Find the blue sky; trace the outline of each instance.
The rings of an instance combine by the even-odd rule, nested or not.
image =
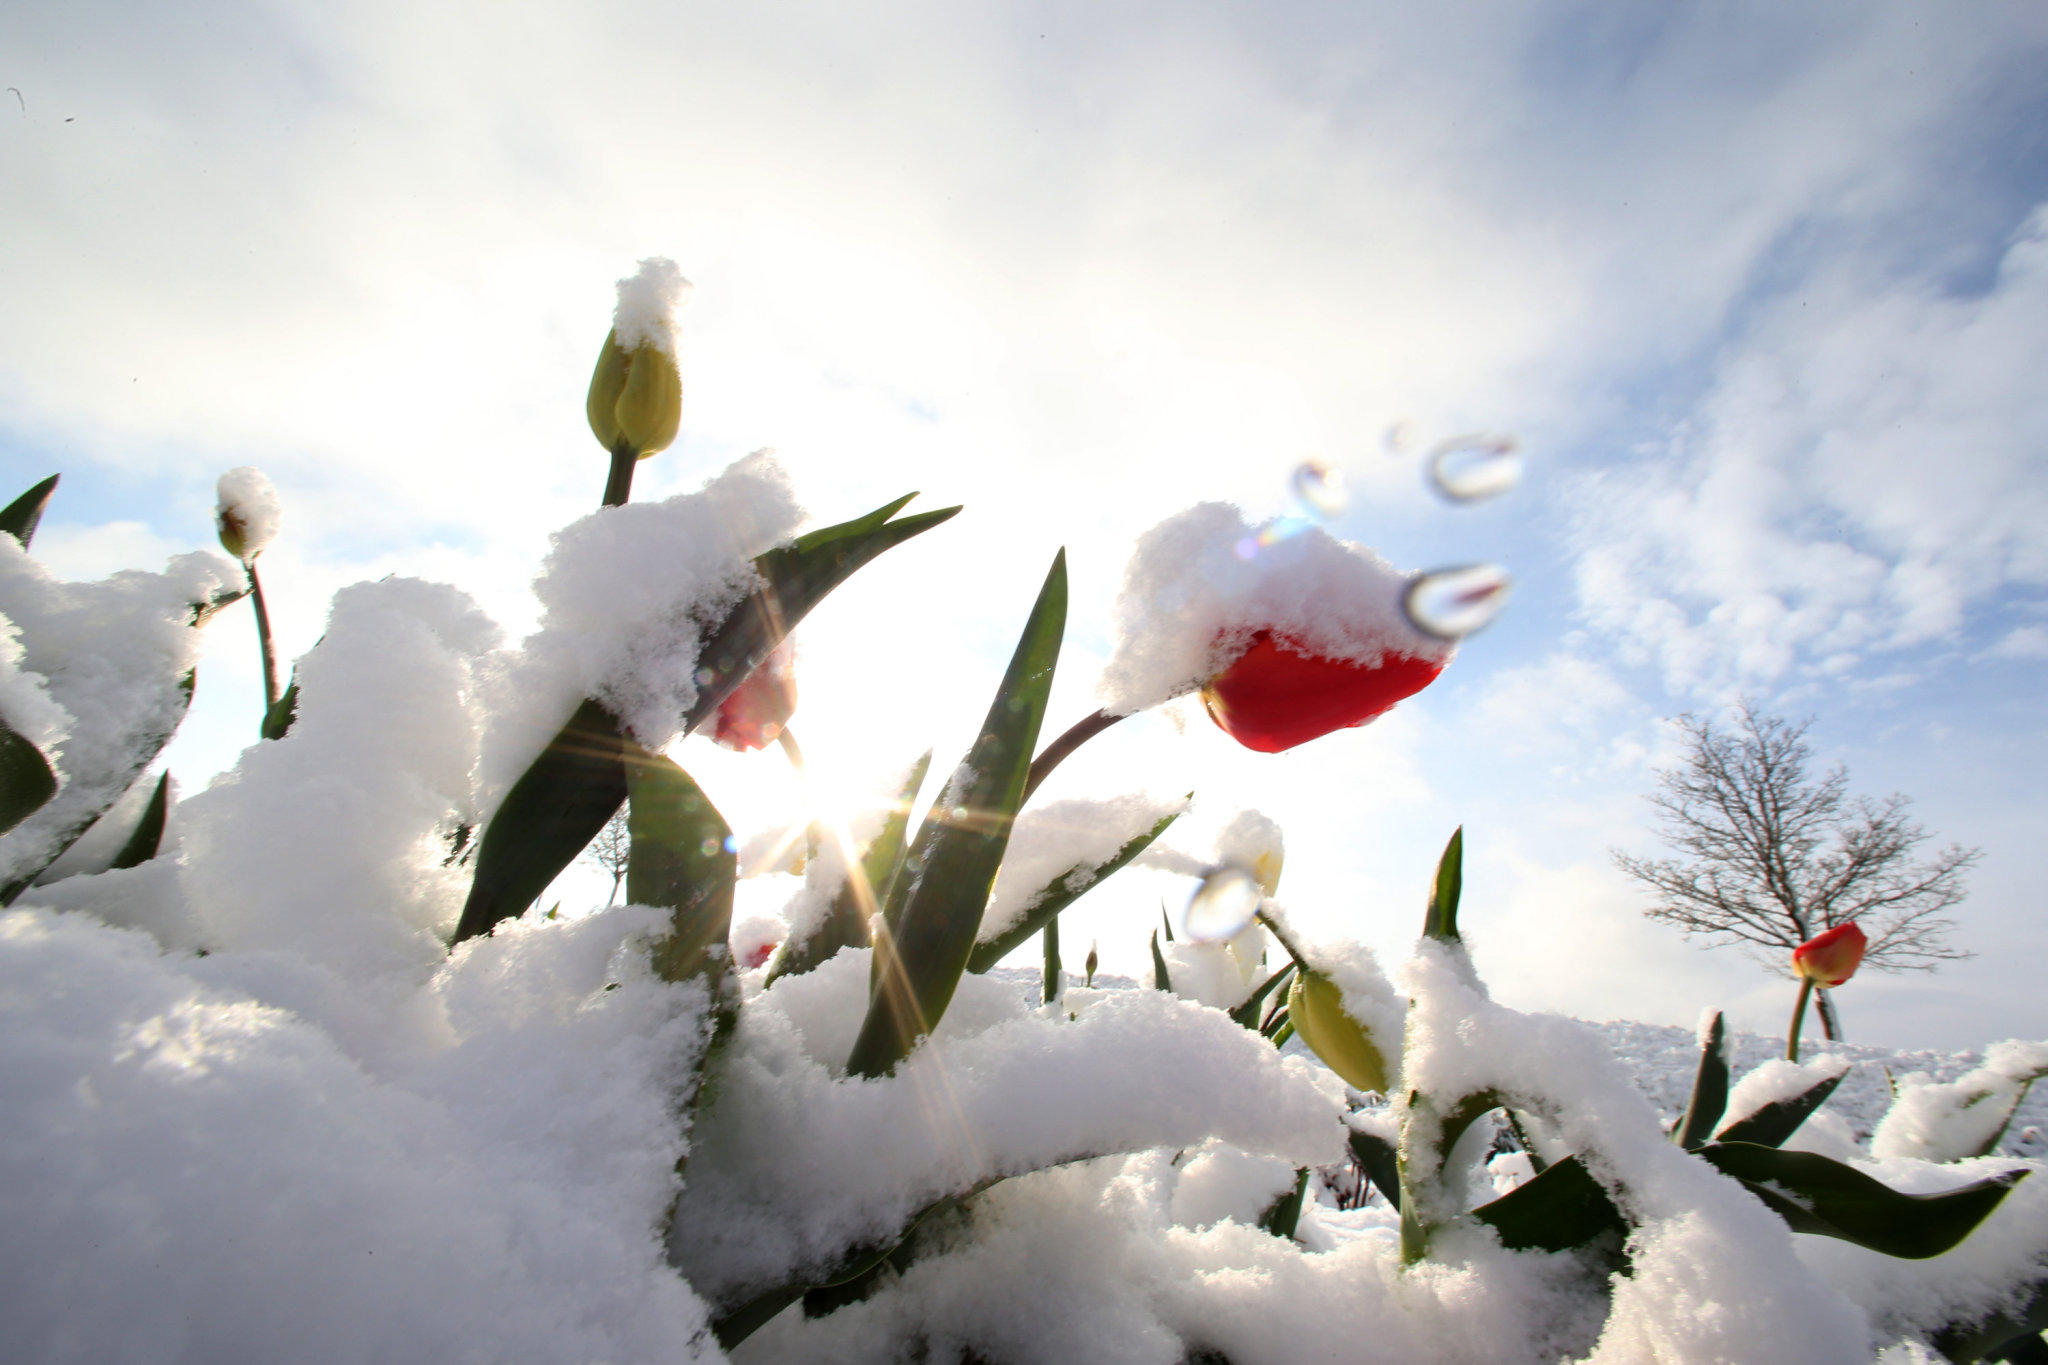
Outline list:
[[[1086,710],[1125,553],[1145,526],[1205,498],[1284,511],[1289,470],[1311,455],[1344,467],[1355,496],[1335,527],[1409,568],[1493,558],[1517,575],[1514,604],[1431,691],[1375,726],[1272,759],[1241,754],[1201,723],[1125,727],[1061,776],[1069,796],[1137,781],[1197,792],[1216,825],[1240,804],[1274,813],[1290,839],[1284,898],[1301,921],[1400,951],[1435,847],[1466,824],[1480,965],[1510,1003],[1677,1022],[1724,1004],[1744,1027],[1777,1029],[1788,990],[1734,953],[1697,951],[1646,920],[1606,849],[1651,847],[1641,795],[1672,747],[1662,719],[1750,694],[1814,721],[1816,751],[1874,794],[1904,789],[1936,836],[1985,847],[1961,935],[1981,956],[1932,978],[1859,978],[1840,1001],[1853,1038],[1905,1047],[2043,1035],[2044,661],[2048,661],[2048,406],[2036,378],[2048,349],[2048,14],[2023,5],[923,6],[496,6],[24,3],[1,16],[0,184],[0,470],[15,484],[66,473],[38,548],[62,572],[95,575],[209,542],[213,479],[243,462],[266,468],[286,498],[287,535],[267,559],[288,652],[311,645],[334,587],[393,571],[458,582],[518,636],[548,532],[594,503],[604,472],[579,406],[616,279],[644,254],[672,255],[698,286],[685,318],[685,439],[640,474],[641,497],[686,490],[747,449],[775,445],[814,514],[834,519],[913,488],[969,513],[861,578],[805,629],[805,746],[848,779],[965,742],[1052,549],[1069,547],[1076,599],[1055,719]],[[1524,487],[1480,508],[1448,508],[1381,438],[1396,421],[1428,441],[1466,429],[1516,432],[1530,461]],[[221,622],[176,765],[191,783],[234,761],[257,685],[242,622]],[[1115,962],[1135,954],[1163,886],[1139,877],[1075,922]],[[707,753],[699,761],[740,820],[773,816],[778,779]],[[892,612],[909,658],[875,669],[862,630]]]

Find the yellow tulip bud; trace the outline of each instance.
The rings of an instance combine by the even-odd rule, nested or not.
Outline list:
[[[587,414],[593,434],[608,451],[629,450],[640,459],[667,448],[679,432],[682,392],[680,375],[674,355],[651,343],[641,343],[628,352],[618,344],[616,331],[608,334],[595,367],[587,399]]]
[[[1329,977],[1306,968],[1298,969],[1288,993],[1289,1016],[1295,1033],[1333,1071],[1355,1089],[1366,1092],[1384,1092],[1390,1080],[1385,1056],[1366,1030],[1343,1007],[1341,990]]]

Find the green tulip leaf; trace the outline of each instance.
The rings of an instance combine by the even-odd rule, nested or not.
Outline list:
[[[1934,1335],[1932,1344],[1949,1360],[1958,1365],[1971,1365],[1978,1360],[2028,1362],[2039,1358],[2023,1354],[2030,1347],[2039,1347],[2043,1331],[2048,1331],[2048,1278],[2025,1285],[2024,1296],[2008,1307],[1994,1311],[1986,1317],[1949,1325]]]
[[[1898,1258],[1921,1259],[1942,1254],[1960,1243],[1992,1212],[2025,1171],[2010,1171],[1942,1193],[1913,1195],[1897,1191],[1851,1167],[1822,1156],[1749,1143],[1719,1141],[1701,1148],[1699,1154],[1723,1173],[1737,1179],[1796,1231],[1834,1237]]]
[[[670,933],[653,947],[652,959],[657,975],[672,982],[701,976],[718,982],[728,968],[728,941],[737,875],[737,859],[728,825],[691,777],[671,760],[628,742],[623,747],[623,767],[628,790],[629,855],[626,882],[628,902],[671,911]]]
[[[901,862],[910,809],[927,773],[932,755],[929,749],[913,766],[891,804],[880,829],[849,867],[849,874],[835,892],[827,912],[806,937],[785,939],[770,966],[765,982],[770,985],[782,977],[810,971],[848,946],[867,947],[872,942],[869,921],[886,899]],[[809,832],[813,847],[834,835],[815,824]]]
[[[1753,1144],[1768,1147],[1780,1147],[1804,1121],[1826,1101],[1847,1075],[1845,1071],[1813,1084],[1797,1094],[1771,1102],[1749,1115],[1730,1123],[1714,1136],[1720,1142]]]
[[[1270,1015],[1264,1007],[1269,998],[1278,990],[1283,997],[1288,980],[1297,969],[1297,964],[1290,958],[1249,996],[1242,1004],[1229,1012],[1231,1018],[1245,1028],[1261,1031],[1262,1015],[1266,1024],[1271,1024],[1271,1014],[1278,1014],[1282,1007],[1276,1004]]]
[[[267,741],[285,738],[295,721],[299,688],[295,674],[276,702],[266,711],[259,736]]]
[[[53,838],[51,855],[40,864],[0,887],[0,906],[10,905],[31,885],[35,884],[51,866],[126,793],[140,774],[156,759],[177,729],[189,709],[196,685],[196,670],[188,669],[174,683],[175,701],[166,722],[144,731],[126,753],[123,768],[105,788],[114,794],[74,810]],[[0,777],[0,784],[14,781],[12,773]],[[8,761],[0,757],[0,769],[4,769]]]
[[[135,828],[110,865],[111,869],[123,869],[135,867],[156,857],[160,848],[167,818],[169,771],[162,774]]]
[[[1274,1236],[1290,1239],[1294,1239],[1311,1172],[1309,1168],[1299,1168],[1295,1180],[1289,1189],[1271,1203],[1258,1217],[1256,1224],[1260,1229]]]
[[[1707,1035],[1702,1044],[1689,1106],[1674,1135],[1674,1140],[1689,1151],[1706,1144],[1725,1113],[1730,1077],[1723,1015],[1717,1010],[1712,1016]]]
[[[1174,811],[1117,849],[1111,857],[1099,863],[1080,862],[1054,878],[1028,901],[1023,915],[1017,923],[993,938],[976,944],[968,959],[968,972],[984,974],[1034,934],[1056,923],[1057,916],[1077,899],[1141,855],[1183,812]]]
[[[941,1018],[971,955],[988,894],[1007,844],[1041,726],[1063,636],[1068,596],[1063,550],[1055,558],[977,740],[921,825],[887,905],[875,951],[886,960],[847,1064],[849,1074],[871,1077],[887,1074]]]
[[[0,511],[0,530],[12,535],[25,550],[29,548],[34,533],[61,477],[53,474],[36,484]]]
[[[1462,883],[1462,826],[1450,838],[1441,856],[1434,878],[1424,926],[1424,936],[1443,942],[1454,943],[1460,942],[1457,919]]]
[[[1513,1190],[1472,1211],[1475,1218],[1493,1228],[1503,1245],[1512,1250],[1566,1251],[1583,1246],[1610,1232],[1625,1237],[1628,1226],[1609,1195],[1575,1155],[1554,1163]]]
[[[1365,1175],[1397,1213],[1401,1206],[1398,1151],[1395,1145],[1372,1133],[1349,1128],[1347,1135],[1351,1153]]]
[[[619,753],[623,738],[618,720],[597,702],[586,700],[511,789],[486,827],[477,856],[477,872],[453,942],[486,933],[504,919],[521,913],[590,842],[626,799],[626,780]],[[912,494],[860,518],[816,531],[757,556],[753,567],[764,584],[710,631],[700,655],[698,696],[683,718],[686,732],[706,720],[800,619],[845,578],[885,550],[957,514],[957,507],[890,522]]]
[[[0,834],[9,831],[48,802],[59,788],[54,769],[37,746],[0,721]]]
[[[682,718],[685,732],[694,731],[822,599],[858,569],[888,549],[954,517],[960,509],[956,507],[890,520],[915,494],[910,493],[860,518],[809,533],[757,556],[752,565],[762,584],[710,631],[699,653],[698,696]]]
[[[1158,931],[1153,931],[1150,942],[1153,967],[1153,988],[1170,993],[1173,989],[1169,971],[1160,946]]]
[[[485,828],[477,849],[475,875],[453,942],[489,933],[499,922],[523,913],[600,831],[627,797],[627,779],[622,757],[624,741],[617,719],[596,701],[585,701],[510,789]]]

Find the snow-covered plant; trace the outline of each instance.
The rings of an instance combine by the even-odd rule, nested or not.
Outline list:
[[[1366,721],[1437,676],[1452,652],[1402,616],[1403,579],[1371,553],[1314,530],[1279,538],[1212,503],[1172,517],[1144,537],[1126,578],[1099,711],[1041,742],[1067,612],[1064,555],[1055,555],[975,738],[915,822],[929,752],[870,820],[805,830],[804,884],[777,931],[732,924],[743,842],[684,766],[696,731],[757,745],[790,720],[789,636],[847,577],[957,512],[904,513],[909,497],[812,531],[767,455],[745,457],[692,494],[633,504],[632,472],[680,429],[673,312],[687,286],[671,263],[648,261],[622,289],[586,405],[610,464],[601,509],[558,532],[538,581],[540,628],[514,648],[462,593],[405,578],[347,587],[236,766],[179,804],[142,779],[191,698],[197,626],[248,589],[276,504],[252,470],[222,480],[218,556],[88,585],[54,583],[26,553],[54,478],[0,514],[0,881],[0,955],[1,1304],[21,1358],[305,1359],[347,1331],[363,1358],[1064,1362],[1857,1360],[1894,1341],[1977,1360],[2042,1325],[2048,1195],[2015,1164],[1936,1165],[1886,1139],[1870,1166],[1786,1148],[1842,1068],[1785,1064],[1731,1087],[1718,1019],[1706,1032],[1690,1111],[1670,1132],[1585,1028],[1492,1002],[1459,931],[1462,831],[1440,859],[1416,955],[1392,983],[1361,946],[1303,941],[1279,904],[1281,832],[1247,811],[1199,858],[1158,847],[1190,799],[1031,800],[1053,768],[1126,715],[1197,692],[1227,734],[1266,752]],[[1153,935],[1153,990],[1066,985],[1056,939],[1061,912],[1120,869],[1147,859],[1201,878],[1182,942]],[[622,811],[627,905],[541,914],[542,893]],[[1316,1176],[1351,1157],[1384,1202],[1333,1208]],[[1035,935],[1045,944],[1042,993],[995,969]],[[2037,1059],[1997,1052],[1999,1105]],[[1519,1170],[1484,1164],[1514,1134]]]

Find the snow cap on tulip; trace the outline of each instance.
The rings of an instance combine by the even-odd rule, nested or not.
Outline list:
[[[1841,985],[1853,975],[1862,961],[1867,945],[1866,935],[1855,922],[1850,921],[1830,928],[1802,944],[1793,951],[1792,963],[1795,974],[1823,987],[1831,988]]]
[[[1300,524],[1249,524],[1235,506],[1207,502],[1168,519],[1141,536],[1115,607],[1117,636],[1099,688],[1105,711],[1125,715],[1199,689],[1218,724],[1249,747],[1269,751],[1287,748],[1338,728],[1363,724],[1434,679],[1455,650],[1450,642],[1420,633],[1408,620],[1401,604],[1407,580],[1372,550]]]
[[[229,470],[217,482],[217,534],[224,549],[243,563],[253,561],[275,537],[281,523],[281,505],[274,486],[264,473],[251,465]]]

